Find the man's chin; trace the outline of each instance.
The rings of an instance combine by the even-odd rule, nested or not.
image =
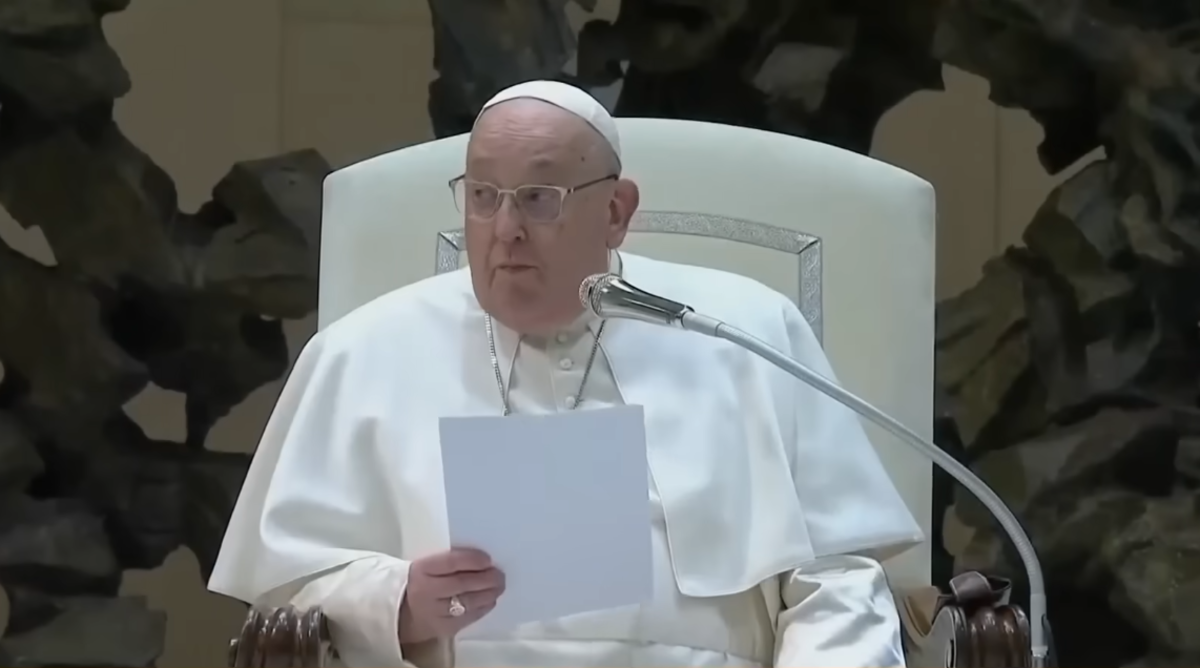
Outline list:
[[[546,307],[545,299],[541,291],[527,293],[505,290],[494,290],[490,301],[492,308],[488,310],[496,320],[507,327],[524,335],[541,336],[553,331],[562,325]]]

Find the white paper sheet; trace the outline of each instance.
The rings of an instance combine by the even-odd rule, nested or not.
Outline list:
[[[553,620],[564,616],[643,603],[652,598],[653,580],[647,457],[643,410],[639,405],[538,416],[441,418],[440,433],[451,546],[482,548],[506,574],[506,590],[494,610],[463,633],[471,635],[503,633],[523,623]]]

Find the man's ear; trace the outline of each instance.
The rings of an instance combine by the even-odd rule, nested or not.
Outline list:
[[[608,245],[610,249],[618,248],[622,243],[627,233],[632,217],[640,204],[640,193],[637,185],[630,179],[620,179],[617,183],[610,204],[610,215],[608,235]]]

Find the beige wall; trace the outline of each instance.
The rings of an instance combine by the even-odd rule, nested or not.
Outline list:
[[[119,119],[126,133],[175,177],[185,209],[197,206],[234,161],[305,147],[316,147],[337,167],[432,136],[426,116],[426,85],[430,78],[432,38],[425,3],[414,0],[152,0],[144,0],[108,20],[106,30],[132,75],[134,91],[118,105]],[[997,110],[987,100],[987,83],[957,71],[947,70],[947,92],[916,95],[885,117],[877,135],[875,155],[927,178],[937,187],[939,203],[938,293],[948,296],[973,283],[984,260],[1018,240],[1021,230],[1053,183],[1033,157],[1041,132],[1024,114]],[[125,589],[144,594],[170,614],[168,648],[159,666],[223,665],[225,643],[241,623],[242,606],[205,593],[192,555],[179,552],[159,571],[129,573]],[[252,450],[279,387],[266,387],[226,418],[210,436],[211,447],[248,452]],[[127,408],[153,437],[179,439],[183,436],[182,398],[175,394],[151,388]],[[0,212],[0,237],[43,261],[51,258],[39,233],[20,230]],[[311,323],[299,323],[291,328],[294,353],[311,331]]]

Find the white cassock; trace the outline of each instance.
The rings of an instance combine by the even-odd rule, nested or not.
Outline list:
[[[467,629],[454,640],[402,648],[398,641],[398,613],[411,561],[449,548],[438,427],[439,416],[501,415],[502,402],[490,356],[484,317],[465,269],[409,285],[365,305],[313,337],[300,356],[272,415],[239,499],[209,585],[212,590],[260,605],[321,606],[342,662],[351,666],[705,666],[855,667],[904,665],[897,612],[880,560],[922,540],[921,533],[852,413],[728,342],[635,321],[609,320],[579,410],[633,403],[645,407],[657,591],[651,603],[531,624],[503,637],[481,637]],[[789,299],[747,278],[709,269],[667,263],[621,253],[613,258],[632,285],[675,298],[757,336],[828,375],[831,369],[807,323]],[[542,414],[572,409],[599,323],[585,316],[547,340],[524,339],[496,324],[497,355],[515,414]]]

